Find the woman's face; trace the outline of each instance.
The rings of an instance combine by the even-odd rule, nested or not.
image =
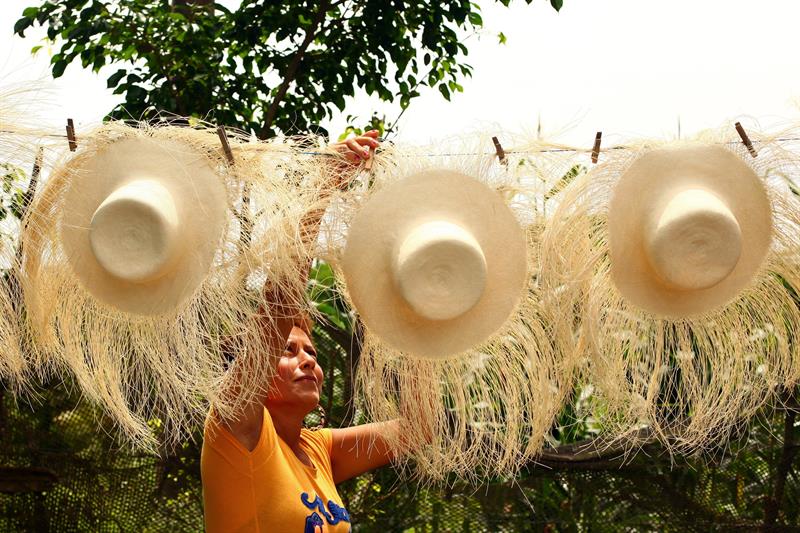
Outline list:
[[[324,376],[322,368],[317,364],[317,354],[312,342],[303,329],[296,326],[291,330],[285,349],[278,362],[275,376],[266,403],[276,405],[287,404],[305,409],[310,412],[318,405]]]

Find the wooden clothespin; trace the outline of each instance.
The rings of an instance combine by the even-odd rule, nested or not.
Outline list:
[[[41,169],[43,162],[44,148],[40,146],[37,150],[31,174],[31,179],[38,179],[39,175],[40,175]]]
[[[757,157],[757,152],[754,147],[746,132],[740,123],[741,122],[736,122],[735,127],[741,138],[744,144],[747,148],[753,158]]]
[[[373,164],[375,156],[375,147],[370,147],[369,153],[369,157],[365,162],[364,166],[364,170],[369,171],[373,170],[372,169]]]
[[[501,164],[506,164],[506,155],[504,150],[502,146],[499,141],[498,137],[494,136],[493,135],[492,140],[494,144],[497,156]]]
[[[43,163],[44,148],[40,146],[37,150],[27,190],[23,194],[21,206],[23,214],[27,212],[29,206],[33,199],[41,172],[41,168]]]
[[[68,117],[67,122],[66,131],[67,135],[69,150],[73,153],[77,148],[77,144],[76,139],[73,119],[69,118]]]
[[[597,131],[591,155],[591,160],[593,164],[596,164],[598,161],[600,151],[602,136],[602,131]]]
[[[223,151],[227,161],[230,165],[234,165],[234,159],[230,145],[225,130],[222,126],[218,126],[217,129],[218,136],[222,145]]]

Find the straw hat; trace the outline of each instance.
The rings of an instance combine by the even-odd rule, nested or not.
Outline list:
[[[612,279],[622,295],[641,308],[657,315],[678,318],[705,312],[731,301],[756,275],[770,246],[772,231],[772,209],[765,187],[755,172],[735,154],[719,146],[701,146],[653,150],[637,159],[620,178],[610,203],[608,221]]]
[[[83,162],[81,168],[74,169],[75,175],[66,194],[61,229],[62,246],[76,275],[88,291],[101,301],[130,313],[152,315],[173,311],[191,297],[208,272],[225,226],[227,201],[225,185],[202,155],[181,142],[140,137],[114,142]]]
[[[343,271],[351,298],[366,326],[394,347],[411,355],[426,358],[439,358],[465,351],[483,342],[501,327],[515,308],[525,288],[527,271],[527,250],[524,232],[500,195],[467,175],[447,170],[430,170],[388,185],[376,193],[356,215],[350,226],[342,263]]]

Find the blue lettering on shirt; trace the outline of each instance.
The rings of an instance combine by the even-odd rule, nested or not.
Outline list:
[[[331,500],[328,501],[327,509],[320,496],[316,495],[313,502],[307,493],[302,493],[300,498],[303,504],[308,508],[314,511],[306,520],[306,524],[304,533],[316,533],[316,527],[319,526],[321,532],[323,523],[322,519],[316,511],[323,515],[328,524],[333,525],[343,522],[350,523],[350,516],[347,510]]]
[[[311,515],[306,518],[304,533],[316,533],[318,526],[320,529],[320,533],[322,532],[322,528],[324,524],[321,517],[314,511]]]

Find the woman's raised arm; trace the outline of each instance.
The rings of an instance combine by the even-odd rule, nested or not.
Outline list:
[[[393,455],[388,444],[394,434],[399,431],[400,425],[398,419],[386,422],[380,422],[338,429],[332,429],[332,440],[331,459],[334,483],[338,483],[387,464],[392,460]]]

